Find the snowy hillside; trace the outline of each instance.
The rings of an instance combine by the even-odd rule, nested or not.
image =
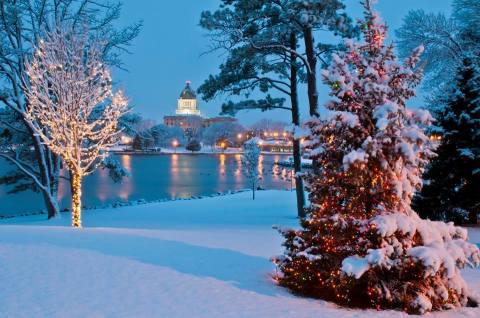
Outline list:
[[[108,210],[86,211],[83,220],[84,229],[78,230],[70,228],[70,217],[64,214],[62,219],[46,222],[41,215],[0,221],[0,317],[267,317],[407,317],[405,313],[347,310],[323,301],[297,297],[276,286],[269,276],[275,269],[268,258],[281,252],[281,237],[270,227],[274,224],[296,225],[294,192],[278,191],[260,191],[255,202],[248,192],[227,196],[197,200],[167,202]],[[480,317],[480,309],[464,308],[456,311],[432,314],[428,317]],[[480,270],[466,270],[464,274],[471,287],[480,292]],[[470,239],[480,243],[480,230],[470,230]]]

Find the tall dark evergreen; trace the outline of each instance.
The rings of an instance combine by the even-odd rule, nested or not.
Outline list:
[[[318,97],[316,85],[316,72],[317,58],[337,48],[337,46],[328,44],[315,44],[314,33],[320,29],[331,31],[337,35],[351,34],[354,30],[351,21],[343,11],[344,7],[342,1],[335,0],[315,1],[296,1],[278,0],[274,1],[256,0],[223,0],[220,9],[214,12],[202,12],[201,26],[208,30],[212,39],[213,49],[221,49],[228,53],[226,60],[220,67],[219,74],[210,76],[199,89],[205,100],[210,100],[220,94],[241,95],[248,99],[237,102],[229,101],[222,106],[222,114],[235,115],[238,111],[252,109],[268,110],[279,109],[290,111],[292,124],[297,128],[301,125],[300,114],[300,104],[298,96],[298,86],[302,81],[308,84],[308,97],[309,113],[313,115],[317,114],[318,104]],[[305,202],[303,181],[300,175],[301,169],[301,160],[300,141],[294,138],[293,145],[294,168],[296,175],[296,180],[298,215],[303,218]],[[252,92],[260,92],[266,95],[253,101],[250,97]],[[306,52],[300,52],[302,41]]]
[[[443,106],[433,112],[439,132],[442,137],[437,153],[437,157],[431,164],[424,177],[426,183],[421,192],[414,198],[414,206],[421,216],[432,219],[453,221],[457,223],[477,223],[480,210],[480,79],[480,69],[477,63],[473,62],[471,58],[466,58],[459,70],[454,86],[451,91],[443,102]]]

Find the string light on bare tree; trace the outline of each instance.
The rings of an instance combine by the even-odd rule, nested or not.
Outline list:
[[[118,120],[127,110],[128,103],[122,92],[113,93],[110,71],[103,61],[102,44],[98,41],[89,39],[87,31],[79,34],[67,29],[58,28],[46,34],[45,38],[39,42],[31,62],[26,65],[29,86],[26,90],[29,106],[25,115],[35,132],[50,149],[62,159],[71,174],[72,194],[72,227],[81,227],[81,192],[82,178],[95,170],[107,156],[107,150],[116,144],[119,137]]]

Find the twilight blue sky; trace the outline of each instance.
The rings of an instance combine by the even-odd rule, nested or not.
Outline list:
[[[204,32],[198,25],[200,14],[203,10],[213,10],[219,5],[220,0],[123,0],[124,6],[120,21],[123,25],[143,19],[144,27],[130,50],[132,54],[124,56],[125,67],[130,71],[115,71],[115,78],[125,90],[136,112],[141,113],[144,117],[154,119],[160,124],[163,120],[163,116],[174,113],[177,100],[186,80],[191,80],[195,90],[209,74],[216,72],[223,58],[219,52],[202,55],[208,48],[209,41]],[[421,9],[434,12],[450,12],[450,0],[380,0],[376,7],[390,28],[390,40],[394,40],[393,31],[401,25],[403,16],[411,9]],[[279,120],[290,121],[289,113],[284,111],[259,112],[252,111],[241,113],[237,116],[243,124],[249,124],[263,117]],[[219,98],[211,103],[200,102],[202,113],[208,116],[216,116],[224,99]],[[352,17],[361,17],[362,11],[358,0],[346,0],[347,10]],[[326,99],[328,91],[319,82],[322,105]],[[304,93],[301,101],[303,109],[307,109]],[[421,103],[421,99],[415,99],[415,104]]]

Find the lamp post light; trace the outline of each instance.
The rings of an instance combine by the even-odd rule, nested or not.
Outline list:
[[[176,153],[178,145],[178,141],[177,140],[173,140],[172,143],[173,148],[174,146],[174,153]]]
[[[125,151],[129,149],[127,148],[132,144],[132,140],[134,140],[130,137],[126,136],[122,136],[121,139],[122,144],[125,146],[124,149]]]
[[[242,133],[238,133],[237,136],[238,141],[237,143],[239,147],[241,147],[243,143],[242,140],[243,142],[243,135]]]

